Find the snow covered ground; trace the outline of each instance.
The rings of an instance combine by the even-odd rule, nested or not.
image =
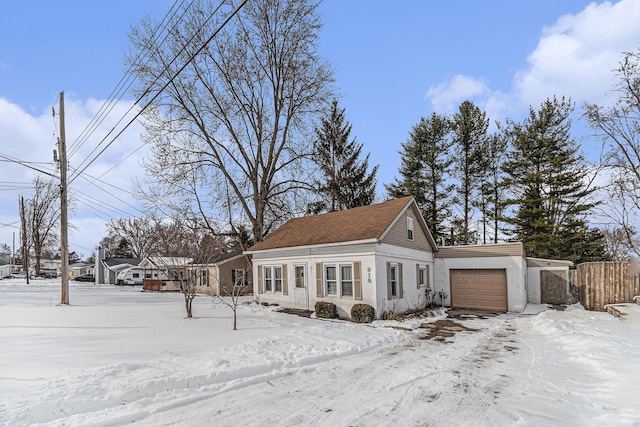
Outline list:
[[[451,319],[467,328],[446,339],[424,339],[430,331],[418,325],[447,317],[443,310],[431,318],[401,323],[379,322],[370,325],[302,318],[252,304],[240,306],[238,331],[232,331],[231,310],[207,297],[196,298],[193,319],[185,319],[181,294],[141,292],[139,288],[71,283],[70,306],[59,306],[60,283],[49,280],[33,281],[28,287],[23,280],[0,280],[0,426],[39,425],[74,426],[104,425],[183,426],[318,426],[559,425],[640,425],[640,308],[632,304],[620,307],[625,314],[620,320],[606,313],[587,312],[575,305],[562,312],[531,305],[524,315],[507,314],[489,318]]]

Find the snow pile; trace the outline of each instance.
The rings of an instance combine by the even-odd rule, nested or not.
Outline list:
[[[148,293],[136,288],[71,283],[71,306],[56,306],[60,286],[54,281],[37,281],[28,286],[17,280],[2,280],[0,290],[0,425],[138,425],[158,426],[241,425],[352,425],[356,426],[413,425],[640,425],[636,402],[640,392],[640,305],[624,305],[622,319],[572,306],[563,312],[547,310],[545,306],[530,307],[523,315],[506,314],[487,319],[470,317],[454,321],[464,325],[452,335],[426,340],[430,330],[419,328],[420,323],[443,319],[445,311],[436,311],[430,318],[365,325],[306,318],[280,313],[274,308],[250,304],[239,307],[239,331],[232,331],[231,310],[205,296],[194,300],[194,319],[185,319],[182,295],[173,293]]]

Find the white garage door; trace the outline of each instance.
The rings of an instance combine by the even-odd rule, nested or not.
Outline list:
[[[502,269],[451,269],[450,273],[452,306],[459,308],[482,309],[501,311],[507,311],[507,289],[506,270]]]

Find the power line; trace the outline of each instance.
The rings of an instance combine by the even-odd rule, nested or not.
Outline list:
[[[164,91],[190,63],[211,41],[238,12],[245,5],[248,0],[243,0],[212,34],[201,47],[197,49],[185,63],[178,70],[162,87],[140,110],[108,144],[72,178],[69,183],[71,183],[91,165],[111,145]],[[223,4],[222,2],[200,28],[204,27]],[[150,91],[152,85],[140,96],[136,102],[137,105]],[[180,56],[176,55],[172,61],[166,66],[163,72],[167,70],[170,65]],[[195,32],[189,42],[195,38],[198,32]],[[102,144],[106,138],[106,136],[98,145]],[[185,45],[180,53],[187,47]],[[79,167],[85,162],[83,160]],[[159,76],[156,81],[160,78]],[[94,149],[92,153],[96,150]]]
[[[14,163],[19,164],[28,168],[44,174],[50,176],[54,178],[59,179],[59,177],[53,174],[43,170],[37,168],[31,165],[32,162],[27,162],[2,154],[0,154],[0,158],[2,158],[6,161]]]

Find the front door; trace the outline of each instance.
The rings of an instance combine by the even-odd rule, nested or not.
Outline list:
[[[306,269],[304,265],[298,265],[294,267],[295,273],[294,282],[294,303],[296,308],[308,310],[308,299],[306,277]]]

